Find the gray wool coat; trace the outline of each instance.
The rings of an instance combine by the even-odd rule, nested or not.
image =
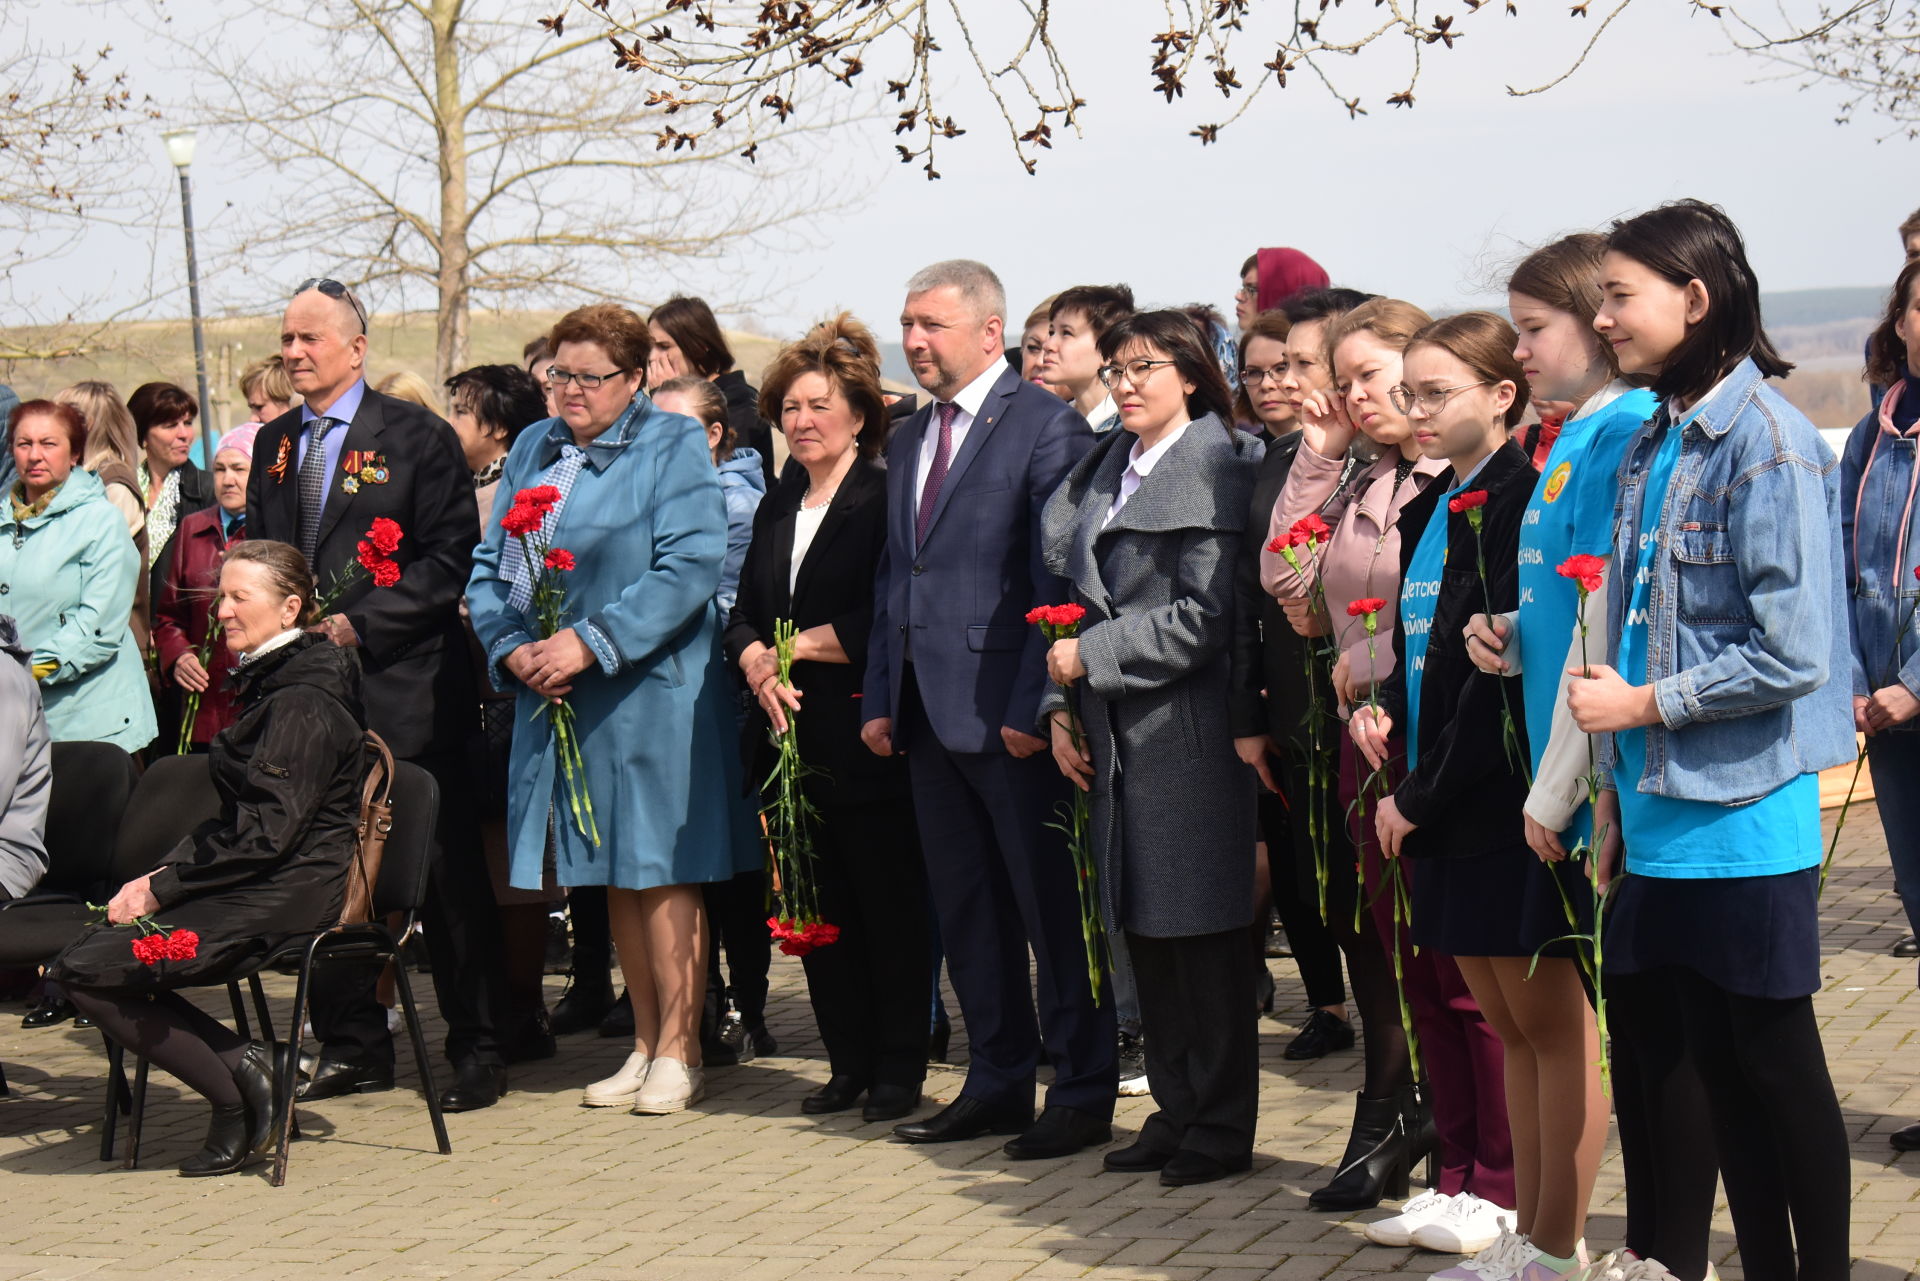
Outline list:
[[[1047,711],[1073,703],[1084,723],[1094,764],[1091,837],[1099,868],[1105,926],[1155,938],[1191,937],[1247,927],[1253,918],[1252,892],[1256,818],[1254,776],[1235,754],[1229,715],[1235,567],[1262,445],[1209,415],[1191,423],[1110,523],[1104,524],[1137,437],[1121,430],[1102,438],[1055,491],[1042,513],[1042,540],[1046,567],[1066,578],[1087,614],[1081,625],[1079,654],[1088,674],[1070,691],[1055,687],[1048,692]]]

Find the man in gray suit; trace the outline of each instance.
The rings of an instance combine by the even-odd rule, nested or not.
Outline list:
[[[874,622],[863,697],[863,740],[879,755],[906,752],[934,906],[954,988],[968,1026],[971,1062],[962,1094],[939,1114],[895,1129],[908,1142],[944,1142],[990,1133],[1015,1135],[1004,1150],[1015,1158],[1060,1157],[1108,1140],[1118,1074],[1112,999],[1097,1004],[1087,975],[1073,867],[1056,823],[1067,785],[1048,755],[1040,709],[1046,688],[1043,636],[1024,617],[1036,605],[1065,603],[1068,588],[1042,565],[1038,525],[1046,500],[1094,439],[1084,420],[1067,404],[1018,376],[1003,360],[1004,290],[993,272],[978,262],[955,260],[929,266],[910,280],[902,321],[904,351],[932,402],[901,426],[888,448],[888,536],[876,580]],[[1033,1104],[1042,1047],[1055,1072],[1043,1113],[1035,1121]],[[1028,947],[1037,963],[1038,1001],[1029,979]]]

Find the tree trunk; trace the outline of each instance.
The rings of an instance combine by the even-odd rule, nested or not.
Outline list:
[[[438,303],[434,381],[438,385],[466,367],[469,359],[470,316],[469,293],[469,222],[465,117],[460,70],[460,53],[456,40],[461,0],[434,0],[432,15],[439,173],[441,181],[441,209],[437,275]]]

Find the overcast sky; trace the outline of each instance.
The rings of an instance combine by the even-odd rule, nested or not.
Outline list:
[[[937,257],[978,256],[1003,274],[1016,318],[1044,295],[1072,283],[1128,281],[1144,303],[1207,301],[1228,310],[1240,261],[1258,245],[1295,245],[1318,257],[1337,281],[1438,306],[1480,297],[1523,247],[1685,194],[1720,202],[1743,227],[1764,289],[1886,284],[1901,260],[1893,228],[1920,199],[1911,141],[1878,142],[1872,122],[1836,127],[1830,90],[1801,90],[1762,61],[1729,50],[1715,23],[1676,0],[1636,0],[1579,74],[1543,97],[1510,98],[1507,83],[1543,81],[1563,69],[1598,19],[1569,19],[1566,4],[1524,0],[1519,18],[1500,16],[1497,0],[1470,18],[1458,49],[1430,54],[1413,111],[1384,105],[1405,66],[1399,51],[1372,50],[1351,73],[1372,112],[1355,120],[1306,77],[1264,99],[1215,146],[1200,147],[1187,130],[1221,115],[1220,99],[1197,83],[1171,107],[1149,89],[1145,40],[1163,7],[1151,0],[1068,0],[1058,36],[1088,106],[1083,139],[1063,135],[1034,178],[1022,172],[981,94],[962,91],[948,106],[971,133],[943,147],[937,184],[896,163],[885,124],[836,133],[818,172],[860,201],[851,211],[822,216],[805,254],[743,248],[723,263],[691,262],[646,292],[703,292],[718,300],[761,295],[756,320],[776,335],[848,306],[889,338],[907,275]],[[59,298],[96,293],[146,265],[143,243],[103,229],[80,254],[20,275],[17,296],[56,312]],[[200,217],[217,245],[225,203],[272,200],[297,215],[297,193],[275,189],[226,138],[203,132],[194,172]],[[58,42],[91,39],[100,15],[41,2],[28,7],[34,35]],[[988,40],[1005,35],[1014,0],[968,0],[967,17]],[[209,307],[255,310],[235,275],[210,272]],[[132,39],[122,49],[161,97],[166,87]],[[177,275],[177,231],[160,239],[163,268]],[[1264,55],[1252,41],[1237,55],[1244,81]],[[156,135],[151,181],[170,182]]]

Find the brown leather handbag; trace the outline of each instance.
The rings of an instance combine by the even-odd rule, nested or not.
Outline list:
[[[365,735],[366,750],[371,759],[363,784],[354,856],[350,864],[340,920],[340,924],[360,924],[372,920],[374,888],[378,882],[386,842],[392,827],[391,794],[395,769],[393,756],[381,737],[370,730]]]

